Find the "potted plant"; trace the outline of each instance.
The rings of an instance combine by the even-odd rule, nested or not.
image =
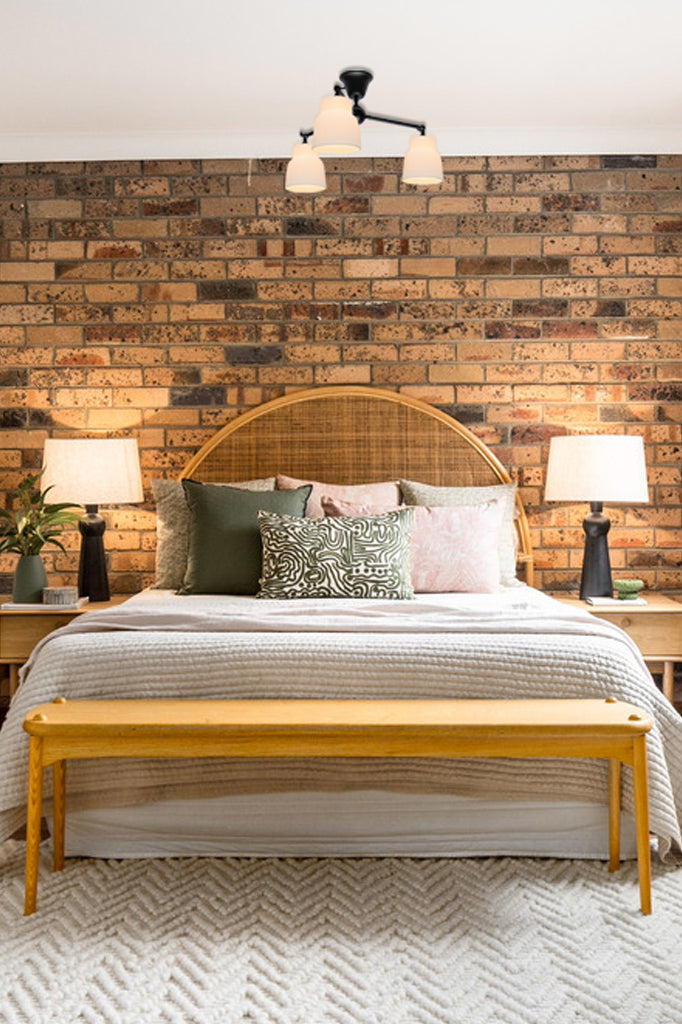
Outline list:
[[[54,504],[47,503],[47,495],[51,487],[41,491],[39,484],[41,473],[36,473],[25,477],[20,483],[14,496],[17,507],[11,510],[0,509],[0,553],[14,552],[20,555],[14,577],[13,596],[14,603],[42,603],[42,590],[47,584],[47,577],[40,553],[44,545],[53,544],[66,551],[58,538],[64,526],[78,522],[79,514],[67,510],[76,507],[68,503]]]

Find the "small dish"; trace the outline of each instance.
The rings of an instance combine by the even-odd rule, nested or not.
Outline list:
[[[619,600],[635,600],[644,586],[644,582],[639,579],[621,579],[614,581],[613,585]]]

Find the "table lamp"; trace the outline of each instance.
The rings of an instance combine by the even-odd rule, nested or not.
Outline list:
[[[51,502],[70,502],[85,506],[86,513],[80,520],[81,545],[78,587],[80,596],[86,596],[92,601],[104,601],[110,598],[103,538],[106,526],[104,519],[98,512],[98,505],[134,503],[144,499],[136,439],[49,439],[45,441],[42,486],[53,488],[48,495]]]
[[[607,537],[611,522],[603,512],[603,503],[648,503],[648,494],[643,439],[637,435],[572,435],[551,438],[544,498],[549,501],[589,501],[591,510],[582,523],[586,536],[579,598],[613,596],[613,589]]]

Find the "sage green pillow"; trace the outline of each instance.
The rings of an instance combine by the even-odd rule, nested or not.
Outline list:
[[[178,590],[182,585],[187,568],[190,516],[181,481],[177,480],[153,479],[152,484],[156,504],[157,520],[156,577],[155,588]],[[226,482],[226,486],[253,491],[275,491],[275,476],[267,478],[238,482]]]
[[[262,549],[257,513],[261,509],[302,518],[311,488],[307,486],[292,491],[253,492],[222,485],[204,484],[186,479],[182,483],[190,513],[189,544],[187,569],[180,594],[229,594],[252,595],[257,593],[262,564]]]
[[[349,597],[353,598],[408,599],[414,597],[410,571],[410,545],[414,511],[410,508],[373,516],[326,518],[296,518],[260,510],[258,515],[263,546],[262,575],[259,597],[276,599]]]

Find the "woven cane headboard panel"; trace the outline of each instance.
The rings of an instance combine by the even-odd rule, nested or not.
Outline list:
[[[443,486],[475,486],[509,482],[509,476],[492,452],[466,428],[440,411],[420,401],[380,389],[350,386],[300,391],[265,404],[242,415],[220,430],[190,461],[181,475],[210,483],[283,474],[304,479],[314,479],[337,484],[350,484],[402,478]],[[525,567],[525,579],[532,582],[532,555],[527,519],[519,501],[517,523],[519,560]]]

